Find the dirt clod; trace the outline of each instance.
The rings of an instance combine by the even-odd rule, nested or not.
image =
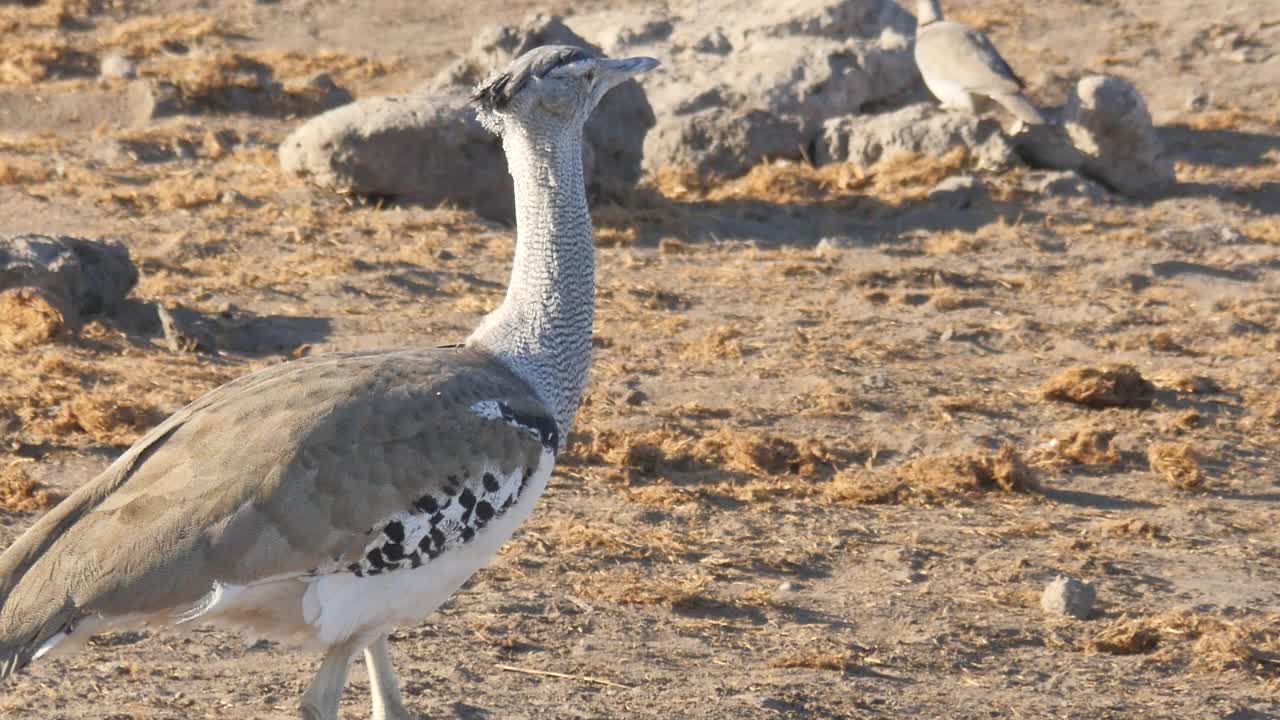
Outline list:
[[[1092,615],[1095,596],[1095,591],[1092,585],[1067,576],[1059,576],[1045,586],[1040,601],[1040,607],[1047,613],[1066,616],[1078,619],[1087,619]]]

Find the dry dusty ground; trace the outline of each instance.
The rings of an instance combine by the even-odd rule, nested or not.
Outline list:
[[[596,366],[570,457],[534,518],[496,563],[428,623],[393,636],[411,706],[426,716],[458,718],[1165,718],[1280,718],[1280,126],[1280,8],[1268,0],[1209,5],[1182,0],[1072,2],[965,2],[954,13],[989,30],[1046,101],[1082,70],[1109,70],[1134,79],[1146,94],[1177,163],[1182,190],[1152,205],[1025,197],[1014,174],[989,179],[996,199],[990,211],[944,211],[921,199],[933,182],[966,162],[890,163],[865,176],[776,165],[712,189],[672,174],[655,179],[630,207],[599,209],[600,279]],[[459,211],[352,204],[307,191],[279,174],[272,146],[307,112],[306,98],[254,117],[218,110],[245,59],[268,64],[284,80],[326,68],[358,95],[413,87],[486,23],[520,18],[527,2],[379,0],[358,13],[337,2],[56,1],[31,7],[0,3],[0,230],[122,237],[144,270],[137,301],[177,303],[274,341],[213,355],[170,353],[141,311],[57,334],[52,344],[6,336],[0,354],[0,431],[5,441],[0,543],[10,542],[53,497],[84,481],[152,423],[218,383],[300,352],[456,341],[501,297],[513,234]],[[40,664],[0,692],[5,718],[287,718],[317,659],[197,630],[109,635],[74,658]],[[141,73],[174,78],[201,113],[140,128],[130,126],[122,87],[97,83],[97,56],[112,46],[139,58]],[[1040,588],[1060,572],[1096,583],[1099,612],[1086,622],[1048,619],[1037,606]],[[368,717],[366,674],[358,665],[343,706],[347,718]],[[562,672],[567,678],[514,673],[499,666]],[[1187,97],[1208,90],[1207,107],[1187,111]],[[191,47],[225,50],[190,59]]]

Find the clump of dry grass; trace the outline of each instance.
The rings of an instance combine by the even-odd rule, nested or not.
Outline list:
[[[1221,392],[1222,388],[1217,381],[1210,377],[1181,371],[1165,371],[1153,375],[1150,379],[1155,386],[1190,394],[1208,394]]]
[[[806,163],[782,160],[759,163],[741,177],[712,182],[687,169],[666,166],[655,172],[653,179],[654,187],[660,195],[671,199],[723,201],[728,200],[748,200],[784,204],[807,204],[849,195],[852,190],[866,183],[849,166],[842,164],[815,167]]]
[[[636,476],[657,476],[709,467],[720,468],[758,477],[782,475],[812,476],[834,463],[831,450],[815,440],[797,442],[754,430],[750,432],[724,425],[707,434],[672,422],[656,428],[637,432],[599,430],[593,433],[589,448],[579,451],[580,461],[613,465],[630,471]]]
[[[722,465],[730,469],[753,475],[788,475],[811,476],[817,474],[820,467],[829,466],[833,461],[827,448],[812,440],[798,442],[756,431],[746,432],[723,424],[714,432],[703,437],[698,446],[699,451],[708,457],[718,459]]]
[[[129,339],[91,323],[81,330],[89,345],[36,346],[21,352],[0,353],[0,396],[17,421],[17,429],[9,433],[10,441],[26,444],[55,443],[60,446],[74,447],[104,443],[122,445],[133,441],[168,410],[175,409],[245,370],[231,363],[207,363],[193,356],[177,356],[165,351],[125,352]]]
[[[1250,126],[1262,126],[1273,127],[1280,122],[1280,117],[1275,113],[1259,113],[1237,108],[1221,108],[1195,113],[1187,118],[1186,125],[1193,129],[1202,131],[1223,130],[1237,130]]]
[[[30,478],[18,463],[12,463],[0,471],[0,510],[12,513],[27,513],[50,508],[61,499]]]
[[[247,53],[223,51],[207,56],[180,56],[149,64],[140,69],[141,74],[167,79],[176,87],[181,105],[193,111],[214,112],[232,112],[247,111],[284,117],[311,114],[326,109],[327,93],[321,88],[308,85],[281,85],[277,80],[277,69]]]
[[[1280,615],[1260,616],[1236,620],[1185,609],[1175,609],[1154,616],[1118,619],[1084,642],[1085,651],[1122,655],[1153,654],[1152,661],[1162,663],[1184,663],[1202,671],[1217,672],[1233,669],[1273,676],[1280,673]]]
[[[680,357],[693,366],[714,365],[727,361],[742,359],[744,352],[744,347],[740,340],[743,334],[735,325],[722,325],[713,328],[702,335],[686,343],[680,351]]]
[[[1165,537],[1164,530],[1159,526],[1141,518],[1118,518],[1109,520],[1101,524],[1100,529],[1106,534],[1121,537],[1142,537],[1153,540]]]
[[[968,149],[958,145],[939,156],[929,156],[905,151],[892,154],[878,161],[871,169],[872,189],[877,198],[894,205],[925,197],[931,189],[943,180],[963,170],[969,162]]]
[[[945,312],[983,306],[987,304],[984,299],[949,288],[941,288],[930,297],[930,304],[940,311]]]
[[[769,659],[768,665],[773,668],[784,669],[807,669],[831,671],[842,673],[848,672],[852,664],[852,654],[846,651],[810,649],[781,653]]]
[[[161,419],[153,408],[144,407],[114,397],[104,392],[89,392],[75,397],[61,408],[54,424],[68,431],[85,433],[98,443],[110,445],[122,445],[130,442]]]
[[[44,182],[51,177],[52,172],[45,163],[30,159],[19,157],[11,157],[7,158],[0,158],[0,185],[26,185]]]
[[[605,601],[625,605],[649,605],[676,609],[716,603],[709,593],[712,584],[712,577],[700,568],[685,568],[659,565],[657,570],[646,571],[633,565],[622,568],[571,575],[568,580],[576,595],[587,600]]]
[[[61,304],[57,299],[40,289],[33,287],[15,287],[0,292],[0,345],[9,349],[20,349],[49,343],[55,340],[67,326],[66,317]]]
[[[1040,467],[1058,467],[1070,465],[1101,466],[1110,466],[1119,462],[1119,455],[1113,445],[1116,431],[1092,426],[1083,426],[1054,439],[1032,452],[1029,460],[1031,464]]]
[[[707,200],[715,202],[730,200],[746,200],[785,205],[855,202],[865,195],[872,195],[883,203],[894,206],[925,197],[930,189],[942,180],[965,168],[969,163],[968,150],[957,146],[940,156],[925,156],[907,152],[891,154],[865,170],[846,163],[834,163],[816,167],[805,162],[778,160],[759,163],[741,177],[710,181],[685,168],[661,167],[653,176],[653,186],[662,197],[679,200]]]
[[[932,503],[994,491],[1009,493],[1028,493],[1039,489],[1039,482],[1020,454],[1011,446],[1007,445],[995,451],[977,450],[965,453],[919,458],[899,465],[888,474],[861,469],[849,469],[841,472],[823,488],[823,495],[830,501],[857,504],[895,504],[912,501]]]
[[[1144,408],[1150,407],[1154,394],[1154,387],[1133,365],[1111,365],[1099,367],[1075,367],[1064,371],[1043,385],[1040,390],[1041,396],[1046,400],[1072,403],[1095,409],[1111,407]]]
[[[698,535],[697,531],[678,534],[665,527],[649,527],[635,528],[608,522],[599,522],[575,517],[557,516],[537,526],[535,532],[525,535],[538,543],[551,546],[560,554],[612,560],[653,560],[674,561],[688,552],[690,540]]]
[[[1204,476],[1197,454],[1191,444],[1179,442],[1158,442],[1151,445],[1148,449],[1147,456],[1152,472],[1162,476],[1172,487],[1183,490],[1189,490],[1201,487],[1204,482]]]
[[[978,450],[967,453],[916,459],[899,466],[896,473],[900,479],[927,494],[942,494],[984,492],[992,490],[1007,492],[1030,492],[1040,487],[1020,454],[1011,445],[1005,445],[996,451]]]
[[[196,43],[225,35],[227,31],[215,18],[205,15],[190,13],[181,13],[159,16],[138,16],[126,19],[110,28],[100,40],[101,46],[117,49],[136,59],[178,50],[185,50]]]

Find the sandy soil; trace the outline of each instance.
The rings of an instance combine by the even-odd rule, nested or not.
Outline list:
[[[1181,189],[1154,204],[1033,197],[1020,191],[1017,172],[990,178],[992,208],[959,212],[929,205],[924,193],[965,159],[882,167],[866,177],[773,164],[723,186],[699,189],[673,175],[652,180],[630,206],[598,209],[600,282],[596,364],[571,454],[533,519],[494,564],[424,626],[400,629],[393,644],[411,706],[428,718],[1280,718],[1280,117],[1280,9],[1267,0],[1240,0],[1226,9],[1180,0],[1023,3],[955,1],[953,15],[987,28],[1043,101],[1060,97],[1074,75],[1099,69],[1130,77],[1144,91],[1176,160]],[[123,238],[143,271],[133,311],[28,348],[0,348],[0,431],[7,453],[0,483],[0,544],[11,542],[52,498],[74,489],[159,418],[225,380],[303,352],[457,341],[501,296],[511,252],[512,231],[456,210],[365,206],[311,192],[279,174],[273,149],[298,117],[220,113],[217,98],[236,77],[233,53],[268,64],[282,80],[326,69],[358,96],[413,87],[465,45],[480,25],[521,18],[530,2],[377,0],[358,12],[333,2],[75,1],[32,6],[0,4],[0,230]],[[76,657],[37,664],[0,693],[5,718],[288,718],[318,659],[198,629],[106,635]],[[175,79],[206,111],[137,128],[122,84],[96,80],[97,58],[110,47],[141,57],[139,72]],[[221,355],[171,353],[144,311],[144,302],[180,303],[229,329]],[[1053,619],[1039,609],[1040,589],[1061,572],[1096,584],[1098,609],[1090,620]],[[368,717],[367,676],[358,665],[343,703],[345,718]],[[237,345],[232,336],[248,327],[267,343]],[[579,14],[618,4],[574,3]]]

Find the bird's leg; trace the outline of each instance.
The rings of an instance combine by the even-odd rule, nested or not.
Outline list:
[[[338,706],[340,697],[347,680],[347,675],[351,661],[358,645],[349,642],[331,647],[325,655],[320,668],[302,697],[299,716],[304,720],[338,720]]]
[[[387,636],[383,633],[365,651],[365,659],[370,681],[372,700],[372,720],[412,720],[415,716],[407,710],[403,704],[398,680],[392,663]]]

